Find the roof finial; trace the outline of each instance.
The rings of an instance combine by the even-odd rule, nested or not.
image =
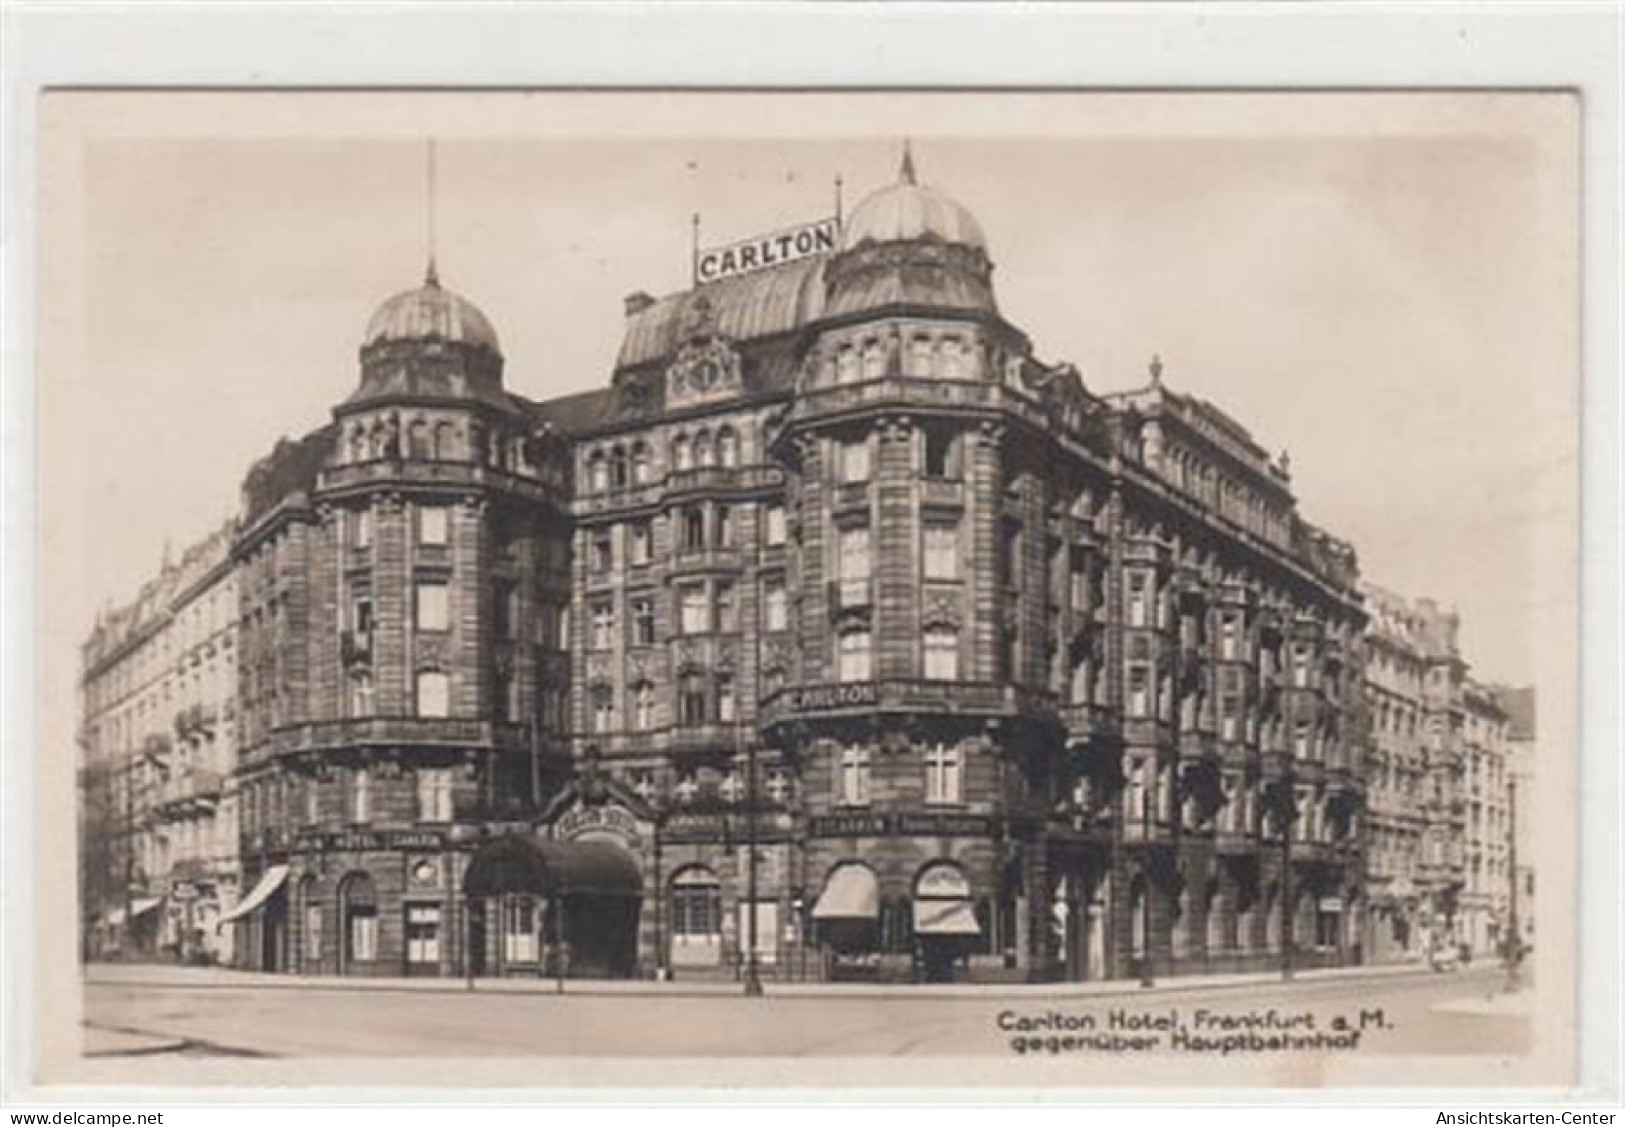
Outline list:
[[[905,137],[903,154],[899,176],[900,182],[915,186],[918,182],[912,151],[911,141]]]
[[[1150,361],[1149,368],[1153,387],[1160,387],[1163,368],[1163,364],[1160,358],[1160,354],[1154,354]]]
[[[425,279],[426,286],[437,287],[439,283],[436,261],[437,244],[436,215],[436,171],[436,142],[432,137],[427,140],[425,157],[426,195],[426,226],[427,260]]]

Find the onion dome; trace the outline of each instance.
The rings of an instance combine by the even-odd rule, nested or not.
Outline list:
[[[501,387],[503,360],[497,335],[490,321],[475,305],[441,285],[431,258],[423,284],[387,299],[370,318],[360,351],[362,383],[344,404],[351,409],[397,400],[461,402],[478,401],[507,410],[512,407]]]
[[[897,182],[873,192],[855,207],[843,227],[842,249],[853,249],[865,242],[882,243],[935,238],[947,243],[987,250],[986,240],[978,221],[965,207],[937,190],[919,183],[911,151],[906,148]]]
[[[864,197],[844,223],[841,250],[830,259],[824,272],[826,287],[825,317],[847,317],[907,309],[962,313],[997,314],[991,282],[992,267],[981,226],[966,208],[943,194],[919,183],[911,150],[905,148],[897,181]]]
[[[423,286],[394,295],[382,304],[369,320],[363,344],[364,349],[381,344],[438,340],[485,348],[500,356],[501,350],[496,333],[487,317],[473,304],[459,295],[441,286],[434,265],[431,260]]]

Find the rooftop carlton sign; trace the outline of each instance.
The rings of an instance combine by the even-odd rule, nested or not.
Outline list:
[[[830,217],[722,246],[697,249],[694,259],[695,284],[702,284],[832,252],[837,248],[840,224],[838,218]]]

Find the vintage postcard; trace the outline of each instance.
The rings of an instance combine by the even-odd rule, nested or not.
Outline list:
[[[309,93],[53,91],[40,100],[39,758],[42,1075],[103,1084],[234,1085],[1132,1087],[1563,1087],[1574,1079],[1580,101],[1564,93]]]

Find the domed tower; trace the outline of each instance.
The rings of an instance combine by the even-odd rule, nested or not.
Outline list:
[[[569,602],[569,445],[502,388],[503,354],[492,323],[475,305],[442,285],[431,263],[422,285],[388,298],[370,318],[360,350],[360,383],[333,412],[331,449],[309,495],[315,518],[304,569],[283,580],[305,604],[309,706],[274,736],[301,829],[289,848],[289,886],[314,916],[293,916],[302,959],[313,971],[351,973],[407,965],[415,973],[447,973],[454,957],[461,865],[455,862],[456,844],[490,822],[530,817],[569,774],[565,724],[569,677],[559,627]]]
[[[861,200],[844,225],[838,251],[823,265],[823,311],[808,329],[796,396],[787,409],[774,447],[790,473],[800,662],[793,688],[768,704],[765,727],[801,761],[809,822],[809,884],[826,888],[813,913],[831,944],[871,945],[884,960],[921,950],[937,974],[958,959],[1004,957],[1039,933],[1048,894],[1009,829],[1050,782],[1045,758],[1064,744],[1052,695],[1053,607],[1048,511],[1064,484],[1043,468],[1046,427],[1028,342],[997,310],[987,238],[967,208],[920,180],[911,153],[905,151],[897,179]],[[871,899],[878,906],[872,928],[837,915]],[[832,873],[853,855],[871,858],[865,872]],[[1024,970],[1041,964],[1035,949],[1018,955]]]

